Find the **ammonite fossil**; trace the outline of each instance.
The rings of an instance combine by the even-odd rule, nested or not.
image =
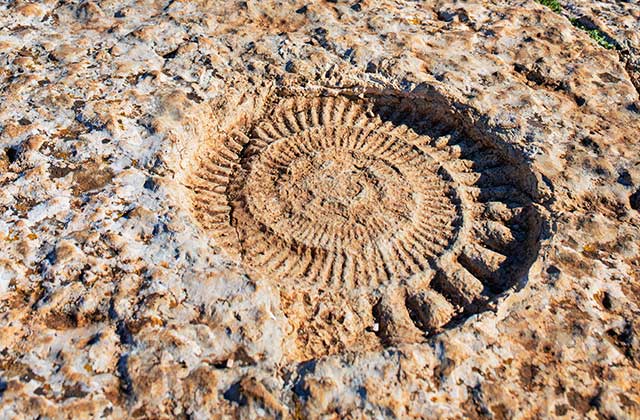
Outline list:
[[[194,210],[201,225],[227,252],[241,256],[243,267],[260,277],[275,279],[281,285],[370,290],[372,294],[390,284],[404,285],[402,298],[383,298],[377,308],[388,313],[380,315],[383,329],[388,325],[407,319],[422,330],[432,334],[462,314],[475,312],[491,297],[513,285],[530,264],[538,233],[536,210],[526,184],[530,181],[522,167],[492,146],[470,138],[450,122],[441,126],[411,110],[411,103],[376,105],[361,99],[339,96],[331,97],[294,97],[282,99],[270,112],[249,129],[235,131],[210,148],[190,178]]]

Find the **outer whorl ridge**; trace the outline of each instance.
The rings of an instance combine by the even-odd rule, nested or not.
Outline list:
[[[363,102],[341,97],[284,99],[247,133],[236,132],[211,149],[190,178],[195,214],[202,225],[226,251],[241,255],[244,267],[258,275],[292,283],[341,288],[365,287],[373,291],[389,283],[403,284],[402,298],[383,298],[376,306],[384,338],[392,342],[398,325],[406,321],[431,334],[461,314],[473,312],[494,294],[512,286],[525,267],[536,224],[532,201],[515,180],[517,169],[494,150],[451,131],[435,137],[420,135],[406,125],[382,120]]]

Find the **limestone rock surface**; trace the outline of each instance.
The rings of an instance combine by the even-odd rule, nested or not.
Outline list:
[[[248,1],[160,0],[16,2],[0,3],[0,419],[61,418],[640,418],[640,103],[639,94],[640,8],[632,1],[562,0],[560,13],[533,1]],[[605,49],[569,19],[577,19],[605,34],[616,48]]]

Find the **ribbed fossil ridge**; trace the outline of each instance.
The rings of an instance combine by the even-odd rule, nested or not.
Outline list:
[[[381,312],[382,336],[393,342],[394,323],[411,322],[423,331],[435,332],[458,315],[475,311],[491,296],[513,285],[528,263],[537,230],[536,214],[530,197],[523,191],[517,166],[503,158],[497,151],[450,129],[436,136],[421,134],[401,122],[401,110],[387,119],[362,100],[340,97],[284,98],[267,116],[245,132],[236,131],[210,149],[190,178],[195,213],[202,226],[230,253],[241,255],[244,266],[257,275],[289,282],[327,287],[365,287],[373,291],[382,285],[399,282],[405,285],[401,299],[382,299],[375,310]]]

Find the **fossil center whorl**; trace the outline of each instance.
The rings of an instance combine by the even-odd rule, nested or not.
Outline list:
[[[434,172],[435,166],[431,159],[420,151],[396,138],[382,134],[366,135],[353,127],[340,126],[308,129],[289,137],[277,140],[265,147],[251,163],[249,172],[245,179],[237,179],[241,184],[238,204],[234,206],[234,212],[247,212],[242,217],[266,228],[289,246],[303,246],[348,254],[354,258],[364,258],[366,249],[378,248],[379,252],[399,241],[417,241],[425,256],[441,251],[443,244],[453,237],[453,222],[456,216],[455,208],[449,197],[446,185]],[[417,230],[424,231],[424,236],[417,236]],[[429,233],[439,240],[428,238]]]

